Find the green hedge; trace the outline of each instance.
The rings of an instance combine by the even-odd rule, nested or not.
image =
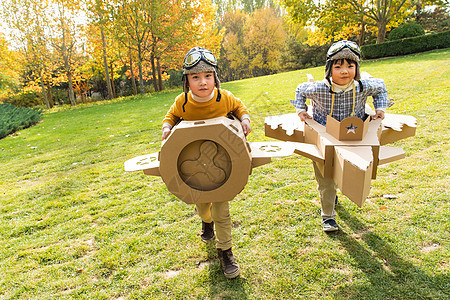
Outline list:
[[[362,46],[361,49],[363,59],[372,59],[393,56],[397,56],[427,51],[437,49],[441,49],[450,47],[450,31],[445,31],[439,33],[431,34],[387,42],[378,44]]]
[[[0,139],[5,137],[9,134],[36,124],[41,120],[41,111],[31,109],[22,107],[16,107],[9,104],[0,104]]]

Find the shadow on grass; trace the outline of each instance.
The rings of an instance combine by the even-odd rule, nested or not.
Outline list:
[[[361,239],[368,247],[363,246],[359,241],[345,232],[341,231],[334,235],[330,235],[330,238],[337,240],[344,246],[349,254],[353,257],[356,264],[365,274],[370,282],[370,285],[366,284],[358,284],[342,287],[338,291],[336,296],[345,298],[372,299],[448,299],[449,293],[449,276],[445,274],[438,274],[435,276],[430,276],[423,270],[399,256],[389,244],[377,235],[370,231],[370,228],[348,212],[344,207],[340,206],[338,212],[340,217]]]
[[[209,279],[209,294],[211,299],[248,299],[248,297],[245,288],[246,283],[246,279],[240,276],[236,278],[232,279],[228,279],[224,276],[220,262],[217,255],[217,252],[215,243],[208,243],[206,246],[208,260],[210,263],[208,267]],[[238,263],[239,261],[237,257]]]

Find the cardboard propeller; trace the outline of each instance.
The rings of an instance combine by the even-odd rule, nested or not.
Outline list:
[[[385,118],[382,122],[381,119],[356,122],[351,117],[339,122],[335,120],[328,123],[326,127],[311,119],[302,122],[296,113],[265,117],[265,135],[279,140],[296,142],[294,152],[316,162],[323,176],[327,178],[332,178],[341,192],[360,207],[362,206],[369,193],[371,179],[376,179],[377,166],[404,158],[406,153],[400,148],[382,146],[389,143],[415,135],[416,121],[415,117],[390,114],[385,114]],[[367,105],[366,113],[373,114]],[[353,139],[361,133],[360,139]]]
[[[247,142],[239,120],[225,117],[220,117],[212,119],[195,121],[182,121],[173,128],[171,133],[162,144],[160,152],[139,156],[128,160],[124,163],[125,171],[143,171],[145,175],[161,176],[169,191],[187,204],[230,201],[245,187],[252,169],[270,162],[272,157],[280,157],[293,155],[294,149],[293,144],[282,142]]]

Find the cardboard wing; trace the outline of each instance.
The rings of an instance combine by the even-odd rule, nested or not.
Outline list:
[[[281,115],[265,117],[265,135],[276,139],[284,141],[303,142],[304,140],[304,122],[301,121],[296,113]]]
[[[405,138],[414,136],[416,131],[417,123],[417,119],[411,116],[403,115],[390,114],[386,113],[384,118],[382,122],[383,128],[382,133],[380,139],[380,144],[385,145]]]
[[[295,147],[293,143],[277,142],[252,142],[248,144],[250,144],[252,160],[252,168],[254,168],[266,164],[270,162],[272,157],[284,157],[292,155],[294,153]]]
[[[159,167],[160,164],[159,159],[159,152],[140,156],[127,160],[124,164],[125,171],[138,171],[142,170],[146,175],[160,176]]]

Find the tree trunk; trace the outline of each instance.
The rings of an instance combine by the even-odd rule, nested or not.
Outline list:
[[[113,71],[113,66],[111,62],[110,74],[111,78],[111,80],[110,78],[111,82],[113,97],[116,98],[117,96],[115,88]]]
[[[415,5],[416,7],[416,9],[415,22],[420,24],[421,18],[422,9],[422,5],[421,1],[417,1]]]
[[[157,65],[158,77],[159,91],[162,91],[163,90],[162,79],[162,75],[160,63],[159,59],[157,59]]]
[[[139,75],[139,79],[140,93],[144,95],[143,73],[142,66],[142,54],[141,45],[138,45],[138,61]]]
[[[156,75],[155,58],[152,54],[150,61],[151,60],[152,71],[153,79],[152,79],[155,91],[159,91],[158,88]]]
[[[103,28],[101,28],[101,34],[103,53],[103,57],[104,69],[105,79],[107,84],[107,88],[108,94],[109,99],[113,99],[114,97],[111,85],[111,81],[109,79],[109,73],[107,60],[106,43]]]
[[[363,46],[364,45],[365,37],[365,25],[366,25],[364,21],[361,21],[361,29],[359,39],[359,46]]]
[[[133,62],[131,54],[131,50],[130,53],[130,66],[131,78],[133,89],[133,94],[136,95],[137,95],[137,90],[135,78],[133,67]]]
[[[131,42],[128,48],[129,52],[130,69],[131,75],[131,79],[133,90],[133,94],[136,95],[137,95],[137,90],[135,77],[134,73],[133,62],[132,51],[131,46]]]
[[[76,105],[76,101],[75,99],[73,87],[72,74],[70,70],[68,70],[67,73],[68,83],[68,87],[69,99],[72,106],[74,106]]]
[[[73,89],[72,74],[70,68],[70,62],[69,51],[66,44],[66,33],[64,20],[61,17],[62,38],[62,42],[61,51],[63,59],[65,71],[66,71],[68,82],[68,94],[71,105],[74,106],[76,105],[76,102]],[[73,48],[73,45],[70,47],[69,48]]]
[[[47,89],[47,93],[49,101],[49,102],[52,108],[54,105],[54,103],[52,95],[51,88],[50,84],[47,81],[46,85]]]
[[[52,107],[49,102],[47,93],[45,89],[43,77],[42,72],[42,70],[40,70],[40,84],[41,88],[45,103],[46,106],[49,110]]]
[[[383,43],[385,40],[386,32],[387,20],[380,20],[377,24],[378,29],[378,33],[376,43]]]

